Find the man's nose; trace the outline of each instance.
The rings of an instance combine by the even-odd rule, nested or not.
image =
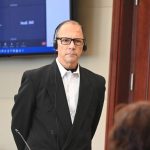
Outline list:
[[[72,40],[70,44],[71,47],[75,47],[74,41]]]

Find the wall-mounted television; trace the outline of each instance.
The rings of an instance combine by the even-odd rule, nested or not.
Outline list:
[[[72,11],[72,5],[71,0],[0,0],[0,56],[9,56],[20,55],[43,54],[50,54],[55,53],[55,50],[53,46],[53,39],[54,31],[57,25],[61,22],[65,20],[72,19],[71,13]]]

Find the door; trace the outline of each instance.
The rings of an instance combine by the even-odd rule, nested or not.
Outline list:
[[[141,100],[150,100],[150,0],[114,0],[113,3],[112,29],[111,51],[110,60],[110,64],[108,94],[107,120],[106,127],[106,140],[105,149],[107,150],[109,145],[108,140],[108,135],[111,128],[113,124],[114,114],[116,105],[120,103],[128,103]]]
[[[131,92],[130,99],[135,101],[144,100],[150,100],[150,87],[149,89],[150,83],[150,0],[139,0],[139,1],[136,8],[135,6],[135,12],[136,16],[134,26],[135,30],[133,33],[133,38],[135,41],[133,42],[132,59],[132,64],[131,71],[133,74],[133,89]]]

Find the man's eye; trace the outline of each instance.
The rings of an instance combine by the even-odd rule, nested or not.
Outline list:
[[[70,39],[61,39],[65,42],[70,42]]]
[[[83,41],[81,40],[75,40],[75,43],[78,45],[82,45],[83,43]]]
[[[82,43],[82,41],[80,40],[75,40],[76,43]]]

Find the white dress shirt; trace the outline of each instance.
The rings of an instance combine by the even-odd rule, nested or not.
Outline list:
[[[80,75],[79,70],[79,64],[76,71],[72,73],[71,71],[67,71],[60,63],[57,58],[56,61],[56,62],[58,66],[59,70],[60,71],[64,86],[67,99],[68,105],[70,112],[72,123],[73,123],[76,112],[77,105],[78,101],[79,91]]]

